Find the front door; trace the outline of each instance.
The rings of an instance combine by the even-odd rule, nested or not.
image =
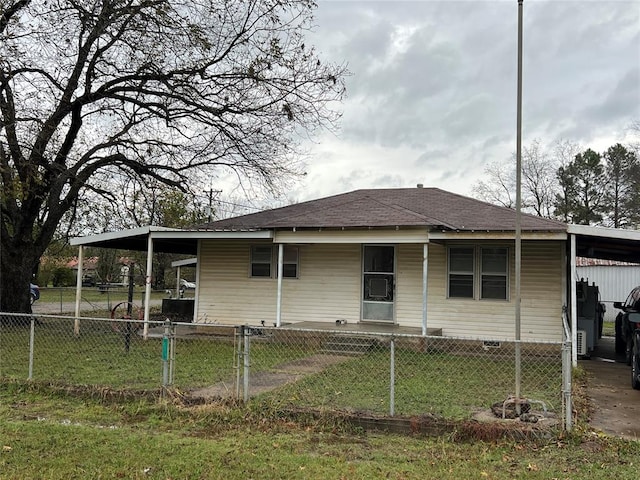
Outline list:
[[[395,246],[364,245],[363,250],[363,283],[362,320],[394,322],[395,270]]]

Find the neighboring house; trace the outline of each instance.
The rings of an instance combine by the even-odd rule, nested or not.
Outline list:
[[[516,306],[516,271],[520,270],[521,339],[560,340],[563,332],[562,315],[563,305],[575,312],[575,304],[571,300],[572,269],[577,255],[623,259],[640,259],[640,233],[569,225],[553,220],[522,214],[518,236],[516,211],[434,188],[414,188],[361,190],[215,222],[185,230],[150,227],[74,239],[73,244],[190,254],[197,257],[194,321],[216,322],[221,324],[280,325],[308,322],[363,324],[415,327],[417,332],[480,338],[513,338]],[[518,266],[516,252],[518,244],[521,252]]]

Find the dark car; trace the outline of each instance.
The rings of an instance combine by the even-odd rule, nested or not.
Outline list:
[[[627,364],[631,365],[632,350],[633,344],[633,334],[634,330],[633,323],[629,321],[629,313],[640,313],[640,286],[633,288],[624,303],[620,302],[614,302],[613,307],[622,310],[616,317],[615,324],[615,348],[616,354],[623,355]]]
[[[632,347],[631,351],[632,381],[632,387],[637,390],[640,390],[640,313],[634,313],[632,312],[627,315],[627,319],[632,329]]]
[[[40,291],[38,286],[34,284],[30,284],[30,302],[32,306],[34,302],[40,298]]]

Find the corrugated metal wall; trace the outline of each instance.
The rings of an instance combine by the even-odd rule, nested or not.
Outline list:
[[[613,301],[624,301],[631,290],[640,284],[640,266],[636,265],[623,265],[609,266],[600,265],[596,266],[576,266],[578,279],[588,280],[589,285],[595,283],[599,288],[601,302],[605,304],[606,309],[605,316],[605,320],[609,321],[613,321],[619,310],[613,308]]]

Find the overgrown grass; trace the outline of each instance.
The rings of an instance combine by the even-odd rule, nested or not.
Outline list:
[[[557,437],[528,442],[503,440],[460,442],[454,434],[431,438],[354,431],[339,423],[299,424],[288,419],[266,418],[254,409],[211,405],[190,408],[142,401],[114,404],[41,394],[20,385],[0,385],[0,479],[75,479],[98,478],[157,479],[238,479],[259,478],[282,479],[364,479],[379,478],[402,479],[455,479],[488,478],[497,480],[518,478],[537,479],[637,479],[640,443],[613,439],[587,432],[582,436]]]

